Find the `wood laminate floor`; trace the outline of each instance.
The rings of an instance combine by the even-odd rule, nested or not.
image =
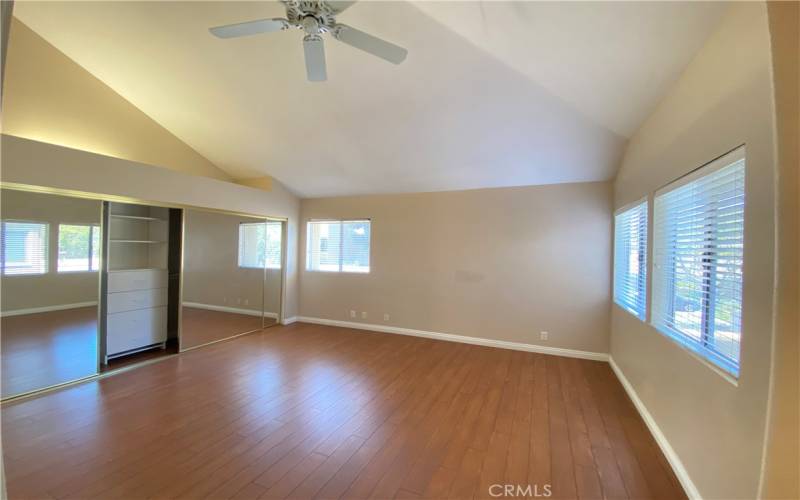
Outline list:
[[[97,372],[97,308],[93,306],[65,310],[4,317],[0,321],[0,350],[2,397],[9,396],[89,376]]]
[[[9,498],[489,498],[491,484],[532,485],[544,494],[547,484],[555,498],[684,498],[684,494],[653,439],[606,363],[315,325],[298,324],[270,329],[185,353],[131,371],[32,399],[5,405],[2,409],[2,435]]]
[[[263,328],[261,316],[257,316],[182,306],[182,335],[181,344],[183,349],[194,347],[229,338],[235,335]],[[268,317],[265,322],[265,326],[273,324],[275,320]]]
[[[0,362],[1,366],[0,393],[4,398],[98,374],[97,333],[97,306],[55,311],[4,317],[0,321]],[[100,372],[110,371],[141,362],[177,353],[177,342],[171,342],[166,349],[154,349],[113,359],[106,365],[100,365]]]

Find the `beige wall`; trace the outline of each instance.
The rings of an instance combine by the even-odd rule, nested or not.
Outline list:
[[[778,181],[778,256],[776,325],[773,355],[774,361],[763,489],[763,498],[800,498],[800,416],[800,369],[800,349],[798,345],[800,334],[800,294],[797,289],[800,284],[800,248],[797,241],[800,230],[800,218],[798,214],[800,144],[800,2],[769,2],[768,7],[772,48],[777,133]]]
[[[242,268],[238,266],[239,223],[258,222],[260,220],[238,216],[195,210],[187,210],[185,219],[183,300],[187,302],[258,311],[262,311],[262,297],[265,312],[278,314],[280,305],[281,273],[279,269],[268,269],[266,275],[263,269]]]
[[[702,497],[712,499],[756,498],[761,467],[770,368],[774,273],[775,158],[773,152],[773,116],[769,39],[765,4],[745,3],[733,5],[709,40],[637,133],[632,137],[615,184],[615,204],[616,208],[647,194],[743,143],[747,146],[744,283],[741,375],[736,386],[659,332],[616,306],[612,306],[611,354],[680,459]]]
[[[301,271],[301,312],[303,316],[397,326],[420,330],[596,352],[607,352],[609,323],[611,192],[610,183],[585,183],[544,186],[416,194],[312,199],[302,200],[302,222],[315,218],[371,218],[371,272],[367,274],[344,274]],[[304,270],[305,226],[301,227],[301,265]],[[549,341],[539,341],[541,330],[549,331]],[[350,309],[359,311],[359,319],[349,319]],[[361,310],[369,313],[366,321],[360,318]],[[383,321],[384,312],[390,314],[390,321]]]
[[[284,300],[284,314],[288,317],[297,315],[297,226],[299,215],[299,200],[279,183],[274,182],[272,191],[267,192],[205,177],[189,175],[175,171],[15,137],[2,135],[0,181],[106,195],[138,198],[156,204],[177,204],[220,209],[265,216],[288,218],[286,286]]]
[[[0,311],[5,312],[35,308],[73,304],[97,301],[99,290],[98,272],[57,273],[58,247],[58,225],[62,223],[67,224],[100,224],[101,205],[99,201],[3,189],[0,193],[0,215],[3,220],[19,220],[49,223],[48,246],[48,273],[40,275],[3,276],[0,294]]]
[[[95,77],[55,48],[14,17],[12,23],[4,79],[2,129],[3,133],[168,168],[187,173],[230,181],[229,176]]]

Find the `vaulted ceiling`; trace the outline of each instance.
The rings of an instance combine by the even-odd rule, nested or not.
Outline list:
[[[408,60],[398,67],[326,38],[328,82],[312,84],[305,79],[301,33],[296,30],[223,41],[208,35],[209,26],[284,15],[283,5],[275,2],[17,2],[14,15],[59,49],[224,171],[237,178],[272,175],[302,197],[443,190],[605,180],[613,178],[626,142],[700,48],[727,7],[723,2],[379,2],[361,1],[339,15],[338,20],[409,48]]]

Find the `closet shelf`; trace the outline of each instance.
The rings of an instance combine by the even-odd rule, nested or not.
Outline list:
[[[140,216],[129,215],[117,214],[110,214],[110,217],[115,218],[134,220],[143,221],[151,221],[166,222],[168,220],[156,217]]]
[[[109,241],[113,243],[131,243],[154,244],[162,244],[167,243],[167,241],[159,240],[146,240],[124,239],[110,239]]]

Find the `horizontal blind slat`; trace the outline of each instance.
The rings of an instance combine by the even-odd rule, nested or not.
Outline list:
[[[647,230],[647,202],[645,201],[615,216],[614,257],[614,298],[615,302],[641,319],[645,319],[646,299],[646,252]]]
[[[317,271],[368,273],[370,269],[370,252],[371,224],[369,220],[323,221],[308,221],[307,232],[306,269]]]
[[[2,260],[0,264],[3,275],[17,275],[46,274],[48,270],[48,246],[49,224],[40,222],[2,221]]]

